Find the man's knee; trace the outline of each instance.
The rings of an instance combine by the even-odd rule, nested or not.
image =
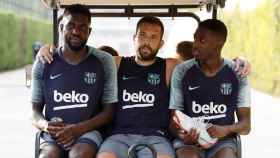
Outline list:
[[[91,146],[93,145],[82,143],[78,143],[74,145],[69,152],[69,158],[91,158],[95,156],[97,150],[96,147]]]
[[[184,147],[176,150],[176,154],[177,158],[200,158],[199,151],[193,148],[186,148]]]
[[[41,147],[40,155],[39,153],[39,158],[60,158],[60,150],[57,146],[48,144],[44,145]]]
[[[172,156],[164,154],[159,154],[161,155],[157,155],[157,158],[174,158]]]
[[[236,157],[236,153],[232,148],[226,147],[228,148],[223,148],[216,153],[213,157],[214,158],[225,158],[223,157],[230,158],[236,158],[237,156]]]
[[[39,156],[39,158],[60,158],[60,154],[59,153],[51,152],[41,152]]]
[[[108,152],[102,152],[97,154],[97,158],[117,158],[117,157],[114,153]]]

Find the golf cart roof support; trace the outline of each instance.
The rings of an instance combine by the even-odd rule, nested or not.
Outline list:
[[[213,7],[212,13],[212,17],[213,19],[217,19],[217,6],[215,4]]]
[[[57,21],[58,17],[58,9],[56,8],[54,9],[53,10],[53,42],[56,47],[58,46],[58,37],[59,39],[58,34],[58,26],[59,28],[58,23],[58,19]]]

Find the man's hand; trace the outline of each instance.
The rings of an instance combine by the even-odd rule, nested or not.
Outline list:
[[[180,125],[180,121],[177,115],[175,115],[175,111],[171,112],[173,113],[172,117],[171,126],[176,128],[177,129],[173,131],[177,136],[178,137],[186,144],[197,144],[197,139],[198,141],[199,133],[195,130],[197,129],[191,128],[189,131],[189,132],[183,129],[181,129]]]
[[[235,63],[236,63],[235,66],[235,71],[237,71],[239,75],[243,76],[241,77],[248,76],[250,74],[251,70],[251,63],[250,65],[249,61],[242,57],[238,57],[234,59]]]
[[[180,123],[179,119],[177,115],[173,115],[172,120],[174,120],[170,122],[173,124],[174,128],[175,126],[178,130],[180,127]]]
[[[55,138],[55,136],[59,131],[63,130],[64,126],[64,123],[62,122],[50,122],[52,121],[48,122],[44,130],[44,131],[49,133],[51,136],[51,137]]]
[[[198,143],[197,141],[199,136],[199,134],[196,130],[192,128],[189,132],[182,130],[180,130],[178,135],[181,140],[184,140],[182,141],[186,144],[194,145]]]
[[[211,137],[216,138],[222,138],[229,135],[230,133],[229,127],[228,129],[227,126],[212,125],[212,126],[207,129],[208,132]]]
[[[67,148],[68,147],[70,147],[76,140],[78,138],[82,135],[78,127],[74,124],[71,124],[67,125],[63,128],[64,129],[56,133],[56,138],[58,139],[56,139],[58,144],[62,145]]]
[[[50,64],[53,60],[53,55],[55,47],[54,45],[44,45],[44,46],[40,48],[40,51],[39,49],[37,56],[35,57],[41,61],[39,62],[45,63],[43,64],[48,63]]]

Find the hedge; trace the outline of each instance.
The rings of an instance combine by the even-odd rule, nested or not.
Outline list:
[[[50,43],[52,38],[52,26],[49,22],[41,20],[36,20],[28,17],[18,16],[13,13],[4,13],[0,12],[0,67],[0,71],[3,71],[20,67],[24,65],[32,63],[32,46],[35,41],[39,41],[43,43]]]

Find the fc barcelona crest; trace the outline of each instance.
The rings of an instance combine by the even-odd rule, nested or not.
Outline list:
[[[223,95],[230,95],[232,92],[232,83],[222,83],[220,87],[220,90]]]
[[[96,73],[92,72],[85,72],[84,75],[84,81],[86,84],[93,85],[96,81]]]
[[[148,77],[147,78],[148,82],[152,85],[158,85],[160,82],[160,74],[152,73],[148,73]]]

